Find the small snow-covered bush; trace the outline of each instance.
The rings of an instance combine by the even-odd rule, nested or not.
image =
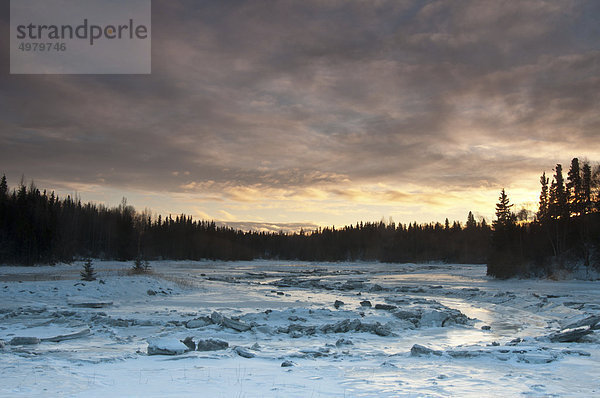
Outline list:
[[[149,272],[151,268],[149,262],[146,260],[142,260],[142,258],[141,257],[137,257],[131,270],[132,270],[133,273],[145,273]]]

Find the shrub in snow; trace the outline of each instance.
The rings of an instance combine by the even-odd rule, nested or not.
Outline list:
[[[150,271],[150,266],[148,261],[146,260],[142,260],[142,258],[141,257],[137,257],[131,270],[135,273],[146,273]]]
[[[84,263],[83,267],[83,271],[80,272],[81,278],[82,280],[87,281],[92,281],[96,280],[96,273],[95,273],[91,259],[89,259]]]

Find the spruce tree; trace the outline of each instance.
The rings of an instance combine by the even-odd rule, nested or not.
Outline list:
[[[477,224],[473,215],[471,211],[469,211],[467,219],[466,226],[467,229],[471,229],[476,228]]]
[[[591,190],[591,201],[592,211],[596,211],[600,212],[600,164],[596,164],[593,168],[591,172],[591,182],[590,186]]]
[[[131,270],[132,270],[133,273],[145,273],[149,272],[151,268],[149,263],[147,260],[143,260],[141,255],[139,255],[135,260]]]
[[[488,259],[487,275],[502,278],[506,278],[514,276],[520,272],[520,268],[521,260],[517,253],[520,251],[517,242],[518,235],[515,222],[515,218],[511,211],[512,204],[503,188],[496,205],[496,218],[493,222],[492,245]]]
[[[8,189],[6,177],[7,176],[3,175],[0,181],[0,199],[3,199],[7,197],[8,193]]]
[[[573,158],[571,164],[567,177],[567,183],[566,185],[567,189],[566,193],[568,204],[569,209],[569,213],[573,215],[578,215],[583,212],[582,203],[582,179],[581,179],[579,162],[578,158]]]
[[[591,173],[591,168],[588,162],[585,162],[582,168],[583,179],[582,177],[582,208],[583,214],[588,214],[591,210],[591,180],[592,182]]]
[[[514,218],[511,212],[511,208],[514,204],[511,204],[507,195],[504,188],[503,188],[499,197],[499,201],[496,205],[496,220],[493,221],[493,225],[495,229],[501,228],[505,228],[514,225]]]
[[[134,264],[132,268],[132,271],[136,273],[140,273],[144,272],[144,268],[142,259],[138,256],[134,262]]]
[[[87,281],[92,281],[96,280],[96,275],[91,259],[87,259],[83,267],[83,271],[80,272],[81,278],[82,280]]]
[[[555,173],[550,189],[549,198],[549,214],[552,219],[568,219],[569,213],[567,198],[567,194],[565,190],[564,179],[562,173],[562,168],[561,164],[556,164]]]
[[[539,199],[539,208],[537,214],[538,221],[543,222],[547,219],[548,215],[548,185],[549,179],[545,175],[545,171],[540,178],[541,188]]]

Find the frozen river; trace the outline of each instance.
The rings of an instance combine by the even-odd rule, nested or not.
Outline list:
[[[0,267],[0,355],[0,396],[105,396],[286,397],[511,396],[600,396],[600,325],[600,282],[536,280],[493,280],[485,277],[485,266],[359,263],[312,263],[256,261],[252,262],[153,262],[150,275],[128,275],[131,263],[96,262],[97,282],[79,282],[80,264],[30,268]],[[194,343],[220,340],[228,347],[170,355],[148,355],[148,341],[176,348],[188,336]]]

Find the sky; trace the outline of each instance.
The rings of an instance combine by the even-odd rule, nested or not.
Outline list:
[[[292,229],[394,219],[397,223],[466,220],[468,211],[491,220],[500,189],[505,187],[513,203],[534,208],[539,194],[539,176],[561,162],[566,169],[574,156],[596,163],[600,158],[600,1],[423,1],[419,0],[311,1],[232,1],[152,0],[152,73],[148,75],[10,75],[8,40],[0,40],[0,170],[14,187],[23,175],[39,187],[80,196],[82,200],[117,205],[123,196],[139,210],[146,208],[158,214],[184,213],[246,229]],[[1,0],[0,35],[9,37],[9,1]]]

